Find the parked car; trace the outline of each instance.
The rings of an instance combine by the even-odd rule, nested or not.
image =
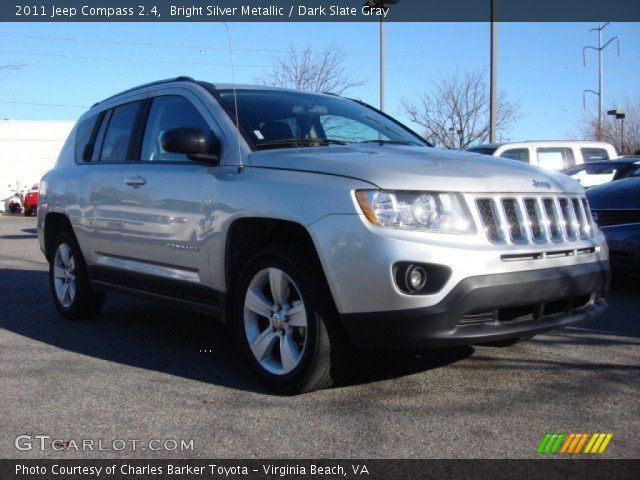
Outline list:
[[[370,348],[419,349],[435,346],[520,341],[547,330],[585,321],[603,312],[609,279],[608,252],[603,234],[593,224],[583,189],[571,178],[510,160],[435,149],[404,125],[364,103],[332,95],[273,88],[211,84],[182,77],[136,87],[99,102],[80,118],[65,144],[56,165],[41,181],[37,228],[40,245],[50,264],[49,276],[53,302],[63,318],[84,319],[98,315],[108,290],[122,291],[214,314],[233,326],[237,341],[254,373],[270,388],[283,392],[307,391],[331,385],[348,367],[354,344]]]
[[[640,176],[629,178],[595,187],[587,191],[587,195],[591,204],[594,217],[606,237],[610,251],[610,257],[611,265],[615,268],[640,271]]]
[[[614,147],[610,144],[605,142],[552,140],[554,141],[533,141],[485,144],[469,148],[468,151],[512,159],[532,164],[548,170],[557,171],[564,171],[576,165],[580,165],[589,162],[604,160],[610,160],[618,157]]]
[[[564,172],[567,175],[575,179],[585,188],[589,188],[613,181],[632,176],[640,176],[640,157],[621,157],[612,161],[603,161],[586,163],[582,165],[575,166]]]
[[[18,191],[14,191],[5,201],[5,211],[6,211],[12,214],[17,214],[22,212],[23,208],[24,196],[22,192]]]
[[[24,216],[30,216],[36,213],[38,204],[39,193],[38,192],[39,188],[39,184],[35,184],[27,193],[24,200]]]

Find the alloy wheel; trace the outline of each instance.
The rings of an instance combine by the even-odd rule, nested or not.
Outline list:
[[[55,290],[58,300],[63,308],[68,308],[72,305],[75,298],[77,288],[75,266],[75,261],[70,247],[65,243],[61,243],[58,247],[54,258],[53,273]]]
[[[255,274],[250,283],[245,296],[243,310],[245,335],[250,349],[258,363],[267,371],[276,375],[284,375],[290,373],[300,364],[306,347],[308,333],[306,308],[299,289],[290,277],[283,270],[273,267],[260,270]]]

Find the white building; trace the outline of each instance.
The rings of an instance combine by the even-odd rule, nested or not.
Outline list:
[[[61,149],[68,135],[75,123],[74,121],[28,121],[7,119],[0,121],[0,210],[4,208],[4,200],[15,191],[27,191],[35,184],[39,182],[42,176],[53,167]]]

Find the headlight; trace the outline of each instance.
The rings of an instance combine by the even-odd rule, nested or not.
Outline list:
[[[470,233],[473,228],[473,223],[463,198],[460,194],[431,192],[368,190],[358,190],[355,197],[367,219],[375,225],[402,229],[449,233]]]

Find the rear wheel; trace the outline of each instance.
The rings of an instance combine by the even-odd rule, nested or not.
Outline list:
[[[75,238],[67,232],[61,232],[56,237],[53,243],[49,272],[50,287],[54,303],[59,313],[67,319],[79,320],[93,318],[99,313],[103,305],[105,296],[103,292],[96,292],[91,289],[84,259]]]
[[[335,380],[339,365],[343,360],[349,345],[337,321],[337,315],[326,288],[324,279],[313,255],[305,254],[297,245],[263,249],[247,263],[240,276],[236,295],[234,323],[237,338],[252,369],[266,386],[281,393],[302,393],[330,386]]]

